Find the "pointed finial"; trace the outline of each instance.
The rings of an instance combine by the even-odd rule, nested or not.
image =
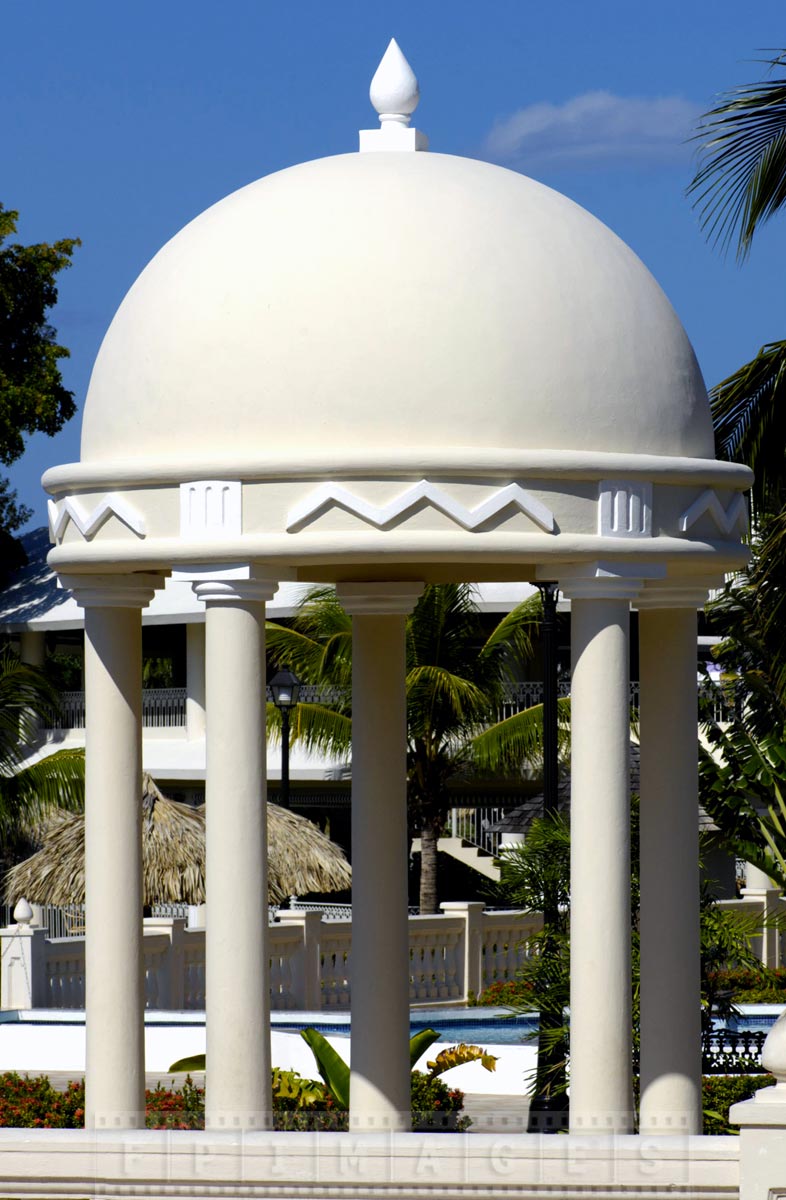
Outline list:
[[[428,150],[428,140],[425,135],[414,129],[409,128],[411,116],[418,104],[420,97],[418,80],[395,39],[391,40],[372,80],[369,93],[371,101],[379,116],[380,129],[360,131],[360,151],[373,151]]]
[[[411,116],[420,100],[418,80],[395,39],[391,40],[371,82],[369,93],[372,104],[379,115],[381,124],[390,121],[406,126],[410,125]]]

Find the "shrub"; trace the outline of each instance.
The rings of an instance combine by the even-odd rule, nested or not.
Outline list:
[[[467,1115],[459,1115],[463,1109],[464,1093],[457,1089],[451,1089],[442,1080],[415,1070],[411,1076],[411,1094],[412,1126],[415,1130],[436,1132],[441,1130],[464,1131],[471,1125],[471,1118]]]
[[[746,968],[729,968],[709,973],[709,979],[716,991],[728,995],[733,1003],[786,1003],[786,970],[782,968],[775,970],[762,967],[758,969]]]
[[[80,1128],[84,1126],[84,1081],[71,1082],[64,1093],[55,1089],[46,1076],[32,1078],[11,1072],[0,1075],[0,1125],[21,1128]],[[347,1130],[349,1114],[336,1108],[333,1098],[321,1082],[303,1079],[297,1073],[275,1069],[272,1074],[273,1092],[273,1126],[281,1130]],[[419,1072],[413,1072],[412,1079],[413,1128],[437,1130],[442,1129],[461,1131],[470,1126],[470,1117],[459,1115],[463,1107],[463,1093]],[[166,1088],[161,1083],[146,1092],[146,1127],[154,1129],[200,1129],[204,1127],[204,1089],[195,1085],[189,1075],[181,1088]]]
[[[75,1082],[69,1084],[66,1092],[57,1091],[46,1076],[35,1078],[23,1077],[13,1071],[0,1075],[0,1125],[22,1128],[78,1128],[84,1125],[84,1084]]]
[[[472,1006],[508,1006],[525,1008],[532,1007],[533,988],[531,984],[512,980],[495,982],[477,996],[471,995],[468,1002]]]
[[[729,1124],[728,1117],[729,1109],[733,1104],[751,1098],[757,1090],[775,1084],[773,1075],[759,1074],[757,1075],[703,1076],[702,1105],[704,1112],[703,1133],[708,1134],[735,1134],[739,1132],[738,1128]]]

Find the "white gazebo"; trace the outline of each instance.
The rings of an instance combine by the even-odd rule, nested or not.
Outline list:
[[[427,139],[409,125],[418,100],[417,80],[392,42],[370,87],[381,128],[360,133],[360,152],[309,162],[251,183],[204,212],[158,252],[126,296],[99,351],[85,407],[80,461],[46,473],[54,546],[49,561],[86,611],[87,775],[87,1112],[89,1128],[117,1133],[143,1125],[143,1033],[140,815],[140,614],[169,574],[189,582],[206,609],[207,813],[207,1131],[186,1137],[244,1148],[249,1194],[284,1194],[281,1172],[270,1164],[270,1116],[266,925],[262,909],[265,844],[264,615],[280,580],[330,581],[353,616],[353,889],[352,1134],[361,1180],[400,1180],[397,1195],[424,1194],[441,1179],[401,1184],[411,1166],[408,1074],[404,622],[425,584],[450,580],[555,580],[572,603],[572,732],[571,1132],[579,1138],[517,1141],[529,1193],[560,1179],[531,1167],[540,1154],[565,1163],[589,1134],[634,1161],[631,1081],[628,642],[631,605],[641,612],[641,1132],[688,1137],[701,1130],[699,1006],[696,717],[696,613],[711,587],[745,562],[747,467],[716,461],[706,389],[688,338],[660,287],[630,249],[585,210],[531,179],[483,162],[426,152]],[[311,1176],[303,1141],[295,1156],[306,1195],[361,1194],[326,1150]],[[482,1141],[469,1139],[470,1152],[439,1142],[444,1168],[491,1195],[476,1161]],[[706,1194],[728,1195],[732,1168],[694,1166]],[[650,1189],[672,1177],[631,1172]]]

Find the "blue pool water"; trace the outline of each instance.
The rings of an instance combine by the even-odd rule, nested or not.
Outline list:
[[[454,1043],[465,1042],[471,1044],[521,1044],[529,1034],[537,1031],[538,1021],[537,1014],[511,1016],[505,1008],[452,1008],[414,1009],[410,1015],[410,1035],[430,1027],[441,1034],[440,1041]],[[300,1013],[294,1014],[275,1013],[272,1020],[272,1028],[280,1032],[296,1032],[309,1025],[317,1029],[326,1036],[348,1036],[350,1032],[350,1013],[328,1014],[323,1012],[313,1014],[313,1021]]]

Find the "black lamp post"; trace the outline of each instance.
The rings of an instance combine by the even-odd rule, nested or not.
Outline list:
[[[289,809],[289,759],[290,713],[297,707],[301,683],[290,670],[281,670],[271,679],[269,685],[274,705],[280,710],[282,721],[282,744],[280,806]]]

